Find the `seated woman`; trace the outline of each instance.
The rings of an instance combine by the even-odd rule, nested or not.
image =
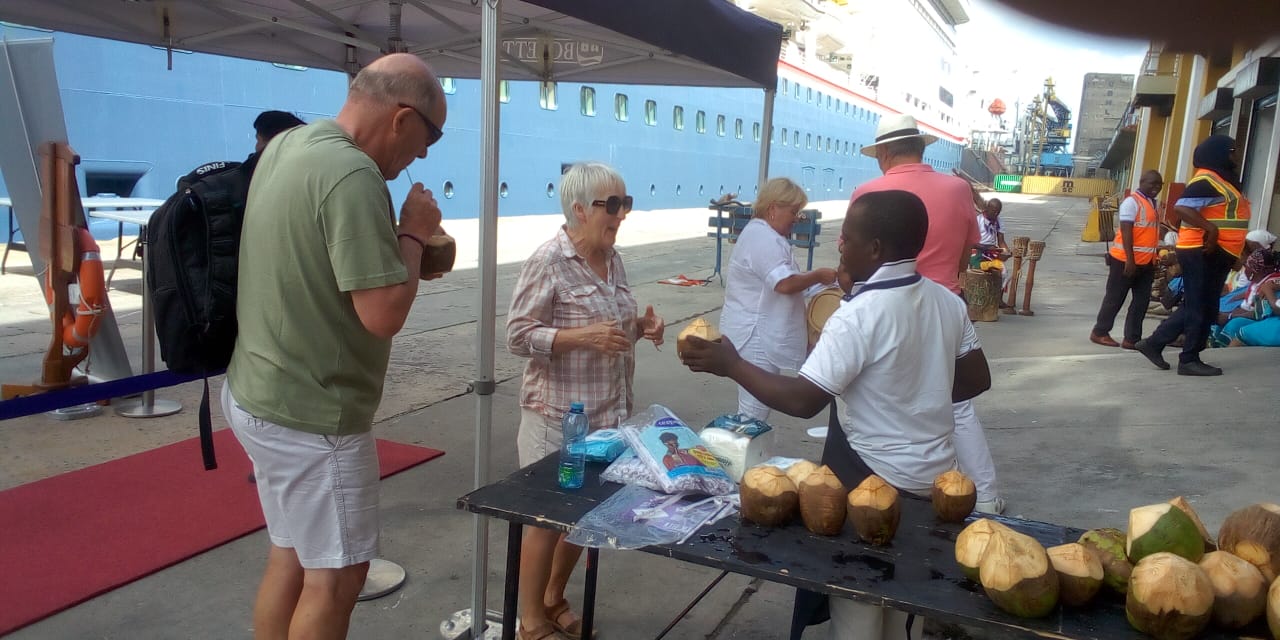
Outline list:
[[[1223,295],[1220,300],[1219,308],[1220,314],[1228,314],[1238,308],[1242,302],[1246,301],[1245,295],[1249,292],[1251,282],[1250,277],[1245,271],[1244,266],[1251,255],[1255,252],[1260,250],[1269,252],[1273,250],[1277,237],[1266,230],[1256,229],[1246,235],[1245,250],[1237,264],[1229,274],[1223,288]]]
[[[1265,249],[1253,253],[1247,262],[1244,270],[1249,275],[1251,283],[1242,302],[1225,320],[1215,339],[1218,343],[1225,342],[1230,346],[1280,346],[1280,315],[1276,314],[1277,307],[1276,298],[1277,289],[1280,285],[1280,254]]]

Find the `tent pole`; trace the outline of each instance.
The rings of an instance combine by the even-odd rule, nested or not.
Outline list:
[[[480,188],[481,208],[479,260],[480,290],[477,328],[476,377],[472,385],[476,394],[475,489],[489,484],[491,424],[492,420],[492,397],[494,390],[496,299],[496,247],[498,204],[499,142],[499,96],[498,59],[501,45],[499,31],[501,0],[485,0],[481,3],[481,98],[482,108],[481,131],[481,173]],[[474,549],[471,639],[482,640],[487,620],[488,518],[477,514],[474,518]]]
[[[758,193],[768,179],[769,172],[774,106],[776,94],[776,87],[765,88],[762,121],[760,155],[756,193]],[[738,194],[741,199],[742,194]]]

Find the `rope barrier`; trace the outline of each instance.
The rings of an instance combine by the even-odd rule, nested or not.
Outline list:
[[[57,390],[0,401],[0,421],[43,413],[58,409],[111,399],[136,395],[149,391],[221,374],[222,370],[205,373],[187,374],[176,374],[166,370],[93,384]]]

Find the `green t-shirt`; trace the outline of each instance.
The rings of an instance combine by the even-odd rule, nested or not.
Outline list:
[[[262,155],[251,184],[240,243],[237,302],[238,337],[227,375],[237,402],[255,417],[307,432],[340,435],[370,431],[381,395],[392,342],[367,332],[356,312],[349,292],[405,282],[407,275],[397,243],[390,196],[377,165],[333,122],[325,120],[280,134]]]

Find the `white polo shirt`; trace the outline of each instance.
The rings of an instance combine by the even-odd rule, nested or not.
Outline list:
[[[926,278],[894,288],[863,291],[841,305],[827,322],[814,349],[798,373],[834,396],[841,396],[847,407],[841,423],[849,444],[876,474],[895,487],[912,492],[928,491],[937,475],[954,468],[952,389],[956,359],[981,346],[962,299],[944,287]],[[865,284],[904,278],[916,273],[914,259],[883,265]]]
[[[740,348],[754,340],[761,351],[772,365],[781,369],[796,369],[803,360],[807,341],[804,300],[803,293],[782,294],[775,291],[774,287],[789,276],[800,273],[788,239],[779,234],[762,219],[757,218],[749,221],[739,236],[728,265],[724,304],[721,315],[721,332]]]

